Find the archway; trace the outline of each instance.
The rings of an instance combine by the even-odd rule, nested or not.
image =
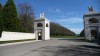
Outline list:
[[[42,23],[38,23],[37,26],[38,27],[42,27],[44,25]]]
[[[42,40],[42,32],[38,32],[38,40]]]
[[[90,25],[91,25],[92,23],[92,26],[91,26],[90,26],[91,30],[90,33],[91,31],[91,36],[93,39],[97,39],[97,26],[93,24],[95,24],[95,23],[99,23],[99,20],[95,18],[90,18],[92,19],[88,19],[90,20],[88,21]]]
[[[99,20],[95,18],[91,18],[90,20],[89,18],[89,23],[99,23]]]
[[[42,40],[43,38],[43,36],[42,29],[37,29],[37,40]]]

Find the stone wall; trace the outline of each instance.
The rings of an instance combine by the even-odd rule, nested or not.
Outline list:
[[[31,39],[35,39],[35,34],[33,33],[28,33],[16,32],[11,32],[3,31],[2,33],[2,37],[1,35],[0,41],[4,41],[13,40],[18,40]]]

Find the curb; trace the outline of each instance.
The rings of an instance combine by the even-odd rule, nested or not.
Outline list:
[[[18,42],[12,43],[0,44],[0,47],[6,46],[19,44],[28,43],[40,41],[42,40],[35,40],[33,41],[28,41]]]

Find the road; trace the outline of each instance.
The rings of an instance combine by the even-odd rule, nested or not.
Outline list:
[[[1,45],[0,50],[0,56],[100,56],[100,49],[99,45],[95,44],[96,43],[87,42],[83,40],[79,39],[73,39],[59,38],[53,38],[53,39],[46,41],[42,41],[27,43],[13,45],[5,46],[2,47]]]

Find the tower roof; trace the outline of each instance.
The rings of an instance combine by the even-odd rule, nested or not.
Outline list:
[[[42,21],[46,20],[49,21],[49,20],[45,18],[44,13],[43,11],[41,14],[40,12],[40,18],[39,18],[34,21]]]
[[[88,12],[83,16],[95,15],[100,15],[100,13],[99,12],[95,12],[92,6],[88,7]]]
[[[89,6],[88,8],[89,12],[93,12],[94,11],[92,6]]]
[[[44,12],[40,13],[40,18],[46,18],[44,16]]]

